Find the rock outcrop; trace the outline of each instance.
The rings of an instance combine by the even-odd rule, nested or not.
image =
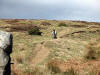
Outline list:
[[[10,60],[11,62],[10,54],[12,51],[12,34],[8,33],[9,32],[0,31],[0,75],[10,75],[10,71],[11,73],[10,68]]]

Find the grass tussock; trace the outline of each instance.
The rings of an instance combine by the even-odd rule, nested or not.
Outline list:
[[[18,64],[22,64],[24,59],[24,57],[22,56],[18,56],[16,57],[16,61]]]
[[[86,75],[100,75],[100,71],[98,71],[93,69]]]
[[[98,59],[96,60],[100,59],[99,56],[100,58],[100,40],[96,40],[95,42],[92,42],[87,45],[87,52],[85,56],[86,59],[90,60],[94,60]]]
[[[40,25],[42,25],[46,26],[51,25],[51,23],[44,21],[43,22],[42,21]]]
[[[50,60],[47,64],[48,69],[52,72],[50,73],[54,73],[54,74],[62,72],[61,71],[61,70],[59,66],[59,65],[61,62],[62,61],[58,60],[54,59],[56,60]]]
[[[40,32],[40,28],[35,26],[36,27],[31,28],[33,29],[28,30],[29,35],[41,35],[42,32]]]
[[[67,26],[66,23],[62,22],[61,23],[60,22],[58,26],[60,27],[63,26],[67,27],[65,26]]]
[[[80,75],[72,68],[62,73],[62,75]]]

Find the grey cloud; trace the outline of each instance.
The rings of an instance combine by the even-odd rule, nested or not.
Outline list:
[[[48,0],[26,0],[28,1],[22,0],[1,0],[0,3],[1,3],[0,6],[0,18],[19,18],[34,19],[65,19],[80,20],[95,21],[99,21],[100,15],[99,16],[99,12],[95,11],[95,13],[92,8],[91,8],[86,5],[80,5],[83,3],[79,4],[76,2],[74,1],[76,0],[50,0],[52,1]]]

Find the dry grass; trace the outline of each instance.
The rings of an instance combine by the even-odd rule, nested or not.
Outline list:
[[[10,27],[10,32],[17,31],[17,32],[20,31],[28,31],[30,29],[34,28],[35,25],[26,25],[22,24],[24,25],[15,25]]]
[[[60,65],[60,63],[63,63],[59,60],[55,60],[57,59],[53,60],[52,60],[47,63],[47,66],[50,71],[54,73],[54,74],[59,73],[61,72]]]
[[[95,42],[92,42],[87,45],[87,52],[85,57],[86,59],[90,59],[91,61],[91,59],[94,60],[95,60],[99,59],[100,55],[100,40],[96,40]]]
[[[67,27],[65,26],[67,26],[66,23],[62,22],[61,23],[60,22],[58,26],[60,27],[63,26]]]
[[[45,26],[52,25],[48,22],[44,21],[43,23],[42,21],[40,25],[44,25]]]
[[[94,39],[94,38],[96,39],[100,38],[100,24],[98,23],[93,22],[77,21],[70,21],[64,20],[60,21],[52,20],[20,20],[16,19],[14,20],[0,20],[0,28],[1,30],[5,30],[8,28],[10,28],[14,38],[13,41],[14,39],[13,53],[11,54],[12,60],[13,58],[12,62],[14,63],[12,66],[12,75],[67,75],[78,75],[76,74],[83,75],[99,75],[100,71],[100,66],[99,55],[100,45],[98,39],[95,44]],[[22,32],[25,31],[35,26],[42,28],[41,31],[44,34],[41,36],[37,36],[33,35],[33,36],[30,35],[26,32]],[[56,29],[58,35],[58,39],[54,40],[52,37],[51,33],[53,29]],[[96,57],[96,60],[91,60],[83,61],[84,56],[88,56],[91,58],[91,56]],[[63,26],[59,27],[58,24],[60,23],[64,23],[68,26]],[[47,23],[41,26],[42,22],[46,22],[51,23],[47,25]],[[92,39],[93,43],[89,43]],[[34,67],[33,65],[36,63],[36,64]],[[35,61],[35,62],[32,61],[36,60]],[[86,51],[86,55],[85,54]],[[61,37],[63,38],[60,38]],[[78,59],[75,59],[76,58]]]
[[[74,59],[70,60],[69,60],[66,62],[59,60],[59,61],[55,59],[56,60],[52,60],[52,61],[48,63],[48,68],[53,71],[51,72],[54,72],[54,74],[68,75],[99,75],[100,73],[100,61],[94,61],[82,62],[81,60],[81,62],[77,60]]]

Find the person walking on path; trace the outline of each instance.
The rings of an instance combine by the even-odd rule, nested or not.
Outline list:
[[[55,29],[54,29],[52,33],[54,39],[57,39],[57,33]]]

